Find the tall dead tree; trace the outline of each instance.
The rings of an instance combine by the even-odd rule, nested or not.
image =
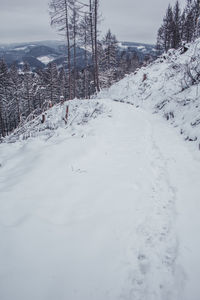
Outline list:
[[[93,14],[94,16],[93,9],[93,4],[92,0],[89,0],[89,8],[90,24],[90,33],[92,53],[92,63],[93,71],[94,85],[96,88],[96,82],[95,65],[95,55],[94,38],[94,29],[93,20],[94,22]]]
[[[89,97],[90,97],[89,88],[89,48],[91,39],[90,38],[90,30],[87,29],[90,28],[90,16],[85,12],[83,17],[80,23],[79,37],[79,41],[80,45],[84,48],[84,95],[86,99]]]
[[[94,0],[94,40],[95,56],[95,66],[96,88],[99,93],[100,90],[99,75],[99,71],[98,54],[98,31],[97,27],[98,23],[98,10],[99,0]]]
[[[71,47],[70,40],[69,19],[69,6],[72,1],[68,0],[51,0],[49,4],[51,20],[51,25],[57,28],[58,32],[63,32],[66,38],[67,50],[67,55],[68,75],[69,95],[69,99],[72,99],[71,77]]]
[[[70,7],[71,11],[70,26],[70,36],[72,40],[73,45],[73,97],[76,98],[77,96],[77,83],[76,85],[77,77],[77,44],[79,21],[79,10],[80,8],[77,0],[70,0],[72,1]]]

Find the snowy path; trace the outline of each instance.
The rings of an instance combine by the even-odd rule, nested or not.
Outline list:
[[[196,160],[176,132],[163,121],[154,116],[125,104],[103,100],[112,110],[112,118],[101,117],[85,125],[85,137],[68,139],[62,134],[45,142],[36,138],[22,144],[0,145],[0,158],[2,165],[0,169],[0,234],[1,238],[0,257],[0,300],[115,300],[119,299],[134,300],[199,300],[200,288],[198,281],[200,274],[199,258],[200,238],[198,232],[199,227],[200,195],[199,179],[200,175],[200,161]]]

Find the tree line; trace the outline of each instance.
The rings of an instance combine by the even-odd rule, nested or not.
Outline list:
[[[194,40],[200,36],[200,0],[187,0],[186,4],[183,10],[181,10],[179,1],[176,2],[173,8],[170,4],[168,7],[161,26],[158,31],[157,40],[157,49],[163,51],[167,51],[172,48],[176,49],[183,45],[184,43],[188,43]]]

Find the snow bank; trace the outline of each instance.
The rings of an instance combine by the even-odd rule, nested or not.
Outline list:
[[[79,100],[74,100],[68,101],[63,104],[58,104],[53,107],[44,113],[46,122],[42,123],[42,117],[41,115],[30,121],[26,123],[21,127],[17,129],[10,135],[3,140],[3,142],[13,143],[13,142],[25,140],[29,138],[39,137],[42,139],[47,140],[53,136],[61,134],[62,132],[66,135],[73,135],[77,134],[81,135],[84,129],[82,126],[103,113],[109,115],[109,108],[105,104],[101,103],[97,100]],[[68,120],[65,119],[67,105],[69,109]]]
[[[98,98],[107,98],[133,104],[137,107],[141,107],[160,114],[178,129],[183,136],[185,140],[196,143],[197,147],[200,147],[200,110],[199,71],[198,65],[200,61],[200,57],[199,53],[200,49],[200,38],[197,41],[189,45],[189,50],[182,54],[181,50],[171,50],[146,67],[141,68],[135,73],[128,76],[121,81],[117,83],[107,90],[103,90],[98,96]]]

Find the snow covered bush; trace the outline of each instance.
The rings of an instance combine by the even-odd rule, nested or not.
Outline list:
[[[33,137],[40,137],[46,139],[48,139],[57,134],[59,130],[68,130],[69,135],[81,134],[81,130],[80,125],[82,126],[87,123],[91,120],[96,118],[103,113],[106,112],[109,114],[109,112],[106,106],[95,100],[73,100],[65,102],[64,104],[58,104],[48,110],[43,114],[38,116],[17,129],[10,135],[4,138],[2,142],[14,142],[18,140],[24,140]],[[67,105],[69,110],[68,120],[65,120],[66,110]]]

